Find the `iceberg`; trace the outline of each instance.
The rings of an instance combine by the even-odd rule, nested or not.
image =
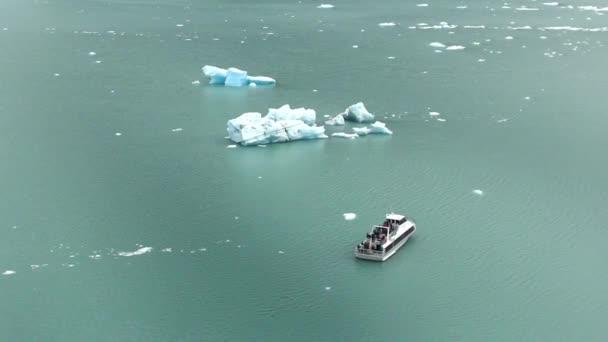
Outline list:
[[[357,135],[362,136],[368,135],[371,131],[371,129],[367,127],[353,127],[353,130]]]
[[[266,116],[262,117],[261,113],[253,112],[245,113],[234,119],[227,121],[227,130],[230,140],[243,145],[263,145],[297,140],[327,138],[325,134],[325,127],[321,126],[315,126],[316,114],[314,110],[302,108],[291,109],[288,104],[276,109],[270,108]]]
[[[342,132],[332,133],[332,137],[338,137],[348,139],[355,139],[359,137],[359,135],[357,134],[351,134]]]
[[[202,68],[204,75],[210,78],[209,84],[224,84],[226,80],[227,74],[227,69],[223,69],[213,66],[206,65]]]
[[[247,71],[242,70],[235,68],[223,69],[215,66],[205,65],[202,69],[204,75],[210,79],[209,84],[218,84],[235,87],[240,87],[248,85],[274,85],[277,81],[271,77],[263,76],[248,76]]]
[[[378,121],[374,122],[376,123],[371,124],[370,133],[373,134],[384,134],[391,135],[394,133],[387,128],[385,123]]]
[[[316,120],[316,112],[311,109],[299,108],[291,109],[289,105],[286,104],[277,109],[273,108],[270,108],[267,115],[268,118],[274,121],[289,120],[301,120],[306,124],[310,126],[314,125]]]
[[[372,127],[353,127],[353,131],[354,131],[356,135],[363,136],[370,134],[382,134],[391,135],[394,133],[387,128],[385,123],[378,121],[377,121],[370,125]]]
[[[343,114],[345,120],[352,121],[360,123],[367,122],[372,122],[375,118],[373,114],[369,113],[362,102],[359,102],[348,107]]]
[[[229,68],[227,71],[225,82],[225,86],[237,87],[241,87],[245,85],[247,85],[247,72],[236,68]]]
[[[345,122],[343,114],[338,114],[338,115],[325,122],[326,125],[334,125],[338,126],[346,124],[345,123]]]

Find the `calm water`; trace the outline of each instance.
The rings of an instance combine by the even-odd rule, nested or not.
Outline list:
[[[554,6],[532,1],[432,1],[424,8],[411,1],[333,1],[334,9],[320,9],[311,1],[63,0],[1,0],[0,13],[0,275],[0,295],[0,341],[605,341],[608,337],[607,223],[608,219],[608,96],[608,11],[600,1],[571,1]],[[285,104],[316,109],[318,123],[359,100],[396,134],[351,140],[332,139],[227,150],[225,121],[244,112],[265,110]],[[385,264],[362,262],[353,258],[352,249],[372,225],[380,222],[387,211],[407,213],[418,221],[418,235]],[[238,67],[279,80],[275,88],[231,89],[207,86],[199,69],[206,64]],[[452,52],[429,46],[431,41],[466,47]],[[358,214],[355,221],[344,221],[346,211]],[[350,124],[327,131],[350,131]],[[382,22],[395,22],[397,26],[379,27]]]

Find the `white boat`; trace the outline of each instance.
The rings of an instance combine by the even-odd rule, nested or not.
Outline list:
[[[403,246],[406,242],[414,233],[416,229],[416,225],[414,221],[402,215],[396,214],[387,214],[384,222],[380,225],[374,226],[371,232],[367,234],[367,238],[360,243],[355,248],[355,256],[358,258],[377,261],[385,261],[394,254],[397,250]]]

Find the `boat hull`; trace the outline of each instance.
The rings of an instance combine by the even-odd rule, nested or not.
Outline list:
[[[360,253],[355,247],[355,256],[360,259],[376,261],[385,261],[393,255],[405,244],[414,233],[412,233],[401,241],[387,253],[372,253],[374,254]]]

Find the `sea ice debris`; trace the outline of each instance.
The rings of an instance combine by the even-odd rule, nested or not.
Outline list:
[[[121,256],[128,257],[141,255],[151,252],[153,248],[151,247],[143,247],[136,250],[137,251],[127,252],[119,252],[118,255]]]
[[[317,7],[317,8],[324,9],[330,9],[335,7],[334,5],[330,4],[322,4],[318,6]]]
[[[364,122],[372,122],[375,118],[373,114],[369,113],[362,102],[359,102],[348,107],[342,115],[344,116],[345,120],[357,122],[361,123]]]
[[[472,191],[474,192],[472,193],[479,195],[483,195],[483,191],[478,189],[476,189]]]
[[[275,79],[265,76],[248,76],[247,71],[242,70],[235,68],[229,68],[228,70],[213,66],[206,65],[202,68],[204,75],[210,79],[209,84],[222,84],[228,86],[238,87],[250,84],[263,85],[272,85],[276,83]]]
[[[458,45],[454,45],[452,46],[448,46],[446,49],[446,50],[451,51],[463,50],[466,48],[463,46]]]
[[[360,136],[354,133],[352,134],[341,132],[337,132],[332,134],[332,137],[338,137],[348,139],[355,139],[359,137]]]
[[[3,272],[2,275],[12,275],[16,273],[16,271],[11,270],[7,270]]]
[[[357,215],[354,213],[344,213],[343,215],[344,219],[349,221],[352,220],[356,219]]]

